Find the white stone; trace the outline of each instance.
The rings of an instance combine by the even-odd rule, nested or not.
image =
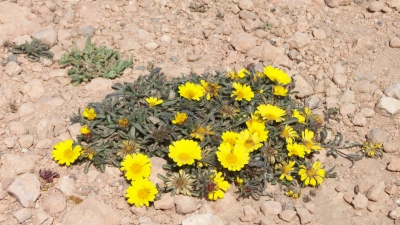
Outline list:
[[[111,86],[113,85],[112,80],[99,77],[89,81],[91,82],[85,85],[85,90],[89,92],[90,93],[98,93],[111,92],[112,90]]]
[[[58,181],[55,187],[63,193],[68,196],[74,195],[76,193],[76,189],[74,180],[70,178],[67,176],[62,176]]]
[[[400,110],[400,100],[390,97],[384,97],[380,99],[379,99],[375,109],[377,112],[378,113],[385,116],[391,116],[397,114]]]
[[[362,127],[366,125],[367,123],[367,121],[365,117],[362,113],[356,113],[354,116],[354,117],[352,121],[354,125],[358,126],[362,126]]]
[[[280,202],[272,201],[265,201],[260,207],[260,209],[263,213],[265,216],[274,215],[278,215],[282,210],[282,206]]]
[[[45,91],[45,89],[41,80],[37,79],[33,79],[23,86],[21,90],[24,94],[28,96],[32,102],[35,102],[44,95]]]
[[[325,30],[321,29],[312,29],[313,33],[313,36],[317,39],[321,39],[319,40],[326,39],[326,34]]]
[[[40,182],[35,174],[27,173],[17,177],[15,181],[8,187],[7,191],[13,196],[25,207],[31,207],[34,205],[33,204],[40,195]]]
[[[238,4],[239,8],[243,10],[253,11],[254,9],[254,5],[252,1],[248,0],[240,0]]]
[[[256,46],[257,42],[257,38],[250,34],[242,32],[234,36],[230,43],[232,44],[232,45],[238,52],[245,53]]]
[[[12,62],[8,62],[5,68],[5,71],[8,76],[13,77],[17,76],[18,75],[22,72],[22,68],[17,62],[11,61]]]
[[[45,43],[51,46],[55,45],[55,44],[57,41],[58,34],[57,33],[54,29],[48,28],[42,28],[38,30],[32,35],[33,37],[34,38],[40,40],[44,43]]]
[[[148,50],[151,51],[156,50],[159,46],[160,45],[154,42],[148,42],[150,43],[146,43],[144,47]]]
[[[61,212],[66,208],[66,199],[63,194],[57,193],[51,193],[43,200],[42,204],[45,211],[51,214],[53,214]]]
[[[15,140],[14,137],[5,137],[7,138],[3,138],[3,142],[6,146],[8,148],[13,148],[15,144]]]
[[[293,91],[297,91],[300,92],[296,94],[297,97],[302,98],[309,96],[313,94],[314,94],[313,88],[309,85],[307,81],[300,75],[295,75],[293,78],[294,81],[295,79],[295,85],[296,83],[295,89],[294,87]]]
[[[32,157],[25,156],[21,156],[13,154],[6,154],[8,153],[1,155],[0,161],[0,165],[2,165],[0,168],[0,175],[3,179],[8,178],[15,178],[15,176],[26,173],[30,172],[35,166],[35,162]]]
[[[159,200],[155,201],[154,202],[154,208],[158,210],[160,209],[163,210],[168,210],[173,208],[174,206],[174,197],[169,193],[165,193],[167,194],[163,194]]]
[[[36,225],[51,225],[53,221],[53,218],[47,213],[41,209],[37,209],[35,212],[33,224]]]
[[[298,31],[294,34],[286,41],[292,48],[299,49],[304,47],[310,44],[311,40],[308,36],[307,34],[303,33]]]
[[[26,134],[28,135],[21,135],[18,141],[19,143],[22,148],[30,148],[32,145],[34,141],[34,139],[33,135]]]
[[[180,214],[188,214],[192,213],[202,206],[196,202],[198,201],[194,198],[189,196],[181,195],[176,195],[174,196],[176,208],[176,212]]]
[[[385,5],[385,3],[383,2],[378,1],[374,1],[373,3],[372,1],[368,7],[368,10],[371,12],[378,12],[382,10],[382,9]]]
[[[394,84],[386,89],[384,92],[388,97],[390,97],[400,100],[400,83],[395,83],[397,84]]]
[[[16,218],[19,223],[22,223],[32,217],[32,213],[30,209],[26,208],[22,208],[22,209],[16,211],[12,213],[15,218]]]
[[[364,195],[360,193],[358,193],[354,198],[354,200],[352,202],[354,209],[359,210],[366,209],[368,205],[368,198]]]

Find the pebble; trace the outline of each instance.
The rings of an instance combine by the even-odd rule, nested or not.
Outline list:
[[[384,190],[387,194],[392,195],[394,195],[395,194],[397,190],[397,186],[395,185],[388,185],[390,186],[386,186]]]
[[[176,212],[180,214],[188,214],[192,213],[198,209],[201,205],[197,203],[196,199],[192,197],[181,195],[175,195],[174,198],[175,203],[176,207]]]
[[[341,184],[338,184],[335,188],[336,191],[339,192],[347,192],[347,188]]]
[[[383,151],[389,153],[394,153],[398,151],[399,149],[400,151],[400,142],[396,141],[398,142],[393,142],[387,141],[389,142],[384,142],[383,145]]]
[[[375,115],[375,111],[373,109],[367,108],[362,108],[360,111],[366,118],[370,118],[374,116]]]
[[[0,162],[1,165],[0,170],[0,175],[3,179],[8,178],[14,178],[15,176],[30,172],[35,166],[35,162],[32,157],[26,156],[21,156],[13,154],[6,154],[8,153],[1,155]]]
[[[130,206],[130,211],[138,217],[140,217],[146,214],[147,211],[145,207],[138,207],[132,206],[131,208]]]
[[[13,77],[17,76],[18,75],[22,72],[22,68],[17,62],[13,61],[12,62],[8,62],[5,68],[5,71],[8,76]]]
[[[367,140],[368,142],[377,143],[384,143],[388,141],[389,141],[389,137],[387,133],[382,131],[381,130],[377,128],[372,128],[367,134]]]
[[[355,98],[355,92],[350,90],[346,89],[340,97],[340,100],[339,101],[343,103],[350,103],[354,102]]]
[[[58,181],[55,187],[59,190],[64,194],[67,196],[75,195],[73,194],[76,193],[75,181],[67,176],[62,176]]]
[[[45,89],[42,81],[38,79],[33,79],[23,86],[21,90],[24,95],[28,96],[31,101],[34,102],[35,102],[43,96],[45,92]]]
[[[355,92],[356,93],[368,93],[372,94],[374,92],[378,89],[378,86],[374,84],[371,84],[370,81],[366,80],[359,80],[361,81],[356,81],[355,84],[352,85],[351,90]]]
[[[311,202],[306,202],[308,203],[304,203],[304,207],[312,214],[314,214],[316,211],[316,206]]]
[[[400,172],[400,158],[396,158],[394,155],[390,160],[390,161],[387,167],[388,170],[394,172]]]
[[[361,113],[357,113],[354,115],[354,119],[353,117],[352,121],[354,125],[364,127],[367,123],[366,117]]]
[[[282,206],[280,202],[272,201],[265,201],[260,207],[261,212],[266,216],[274,215],[278,215],[282,210]]]
[[[172,197],[170,193],[165,193],[167,194],[163,194],[159,200],[155,201],[154,202],[154,208],[158,210],[168,210],[173,208],[175,204],[175,200],[173,196]]]
[[[56,31],[54,29],[48,28],[41,28],[32,35],[34,39],[36,39],[40,40],[44,43],[48,44],[48,45],[52,46],[56,44],[58,35]]]
[[[111,207],[100,201],[92,197],[89,197],[79,204],[75,205],[68,211],[67,211],[62,220],[61,224],[65,225],[70,224],[118,224],[120,220],[120,214]]]
[[[232,32],[232,27],[228,24],[224,23],[222,24],[215,29],[215,34],[230,35]],[[193,43],[191,43],[194,45],[197,45]]]
[[[49,77],[51,78],[60,77],[69,77],[68,74],[68,69],[52,69],[49,73]]]
[[[297,211],[291,210],[282,210],[284,211],[280,212],[279,217],[281,219],[284,221],[288,222],[292,221],[295,217],[297,213],[295,212]]]
[[[366,196],[370,201],[377,202],[380,200],[384,200],[383,199],[385,196],[386,195],[384,191],[385,187],[385,186],[384,182],[381,182],[371,188],[368,192]]]
[[[49,120],[50,119],[44,118],[37,122],[35,130],[36,130],[37,135],[40,139],[43,138],[49,138],[53,137],[53,131],[52,131],[54,127],[51,124]]]
[[[64,19],[69,23],[70,23],[74,22],[75,16],[75,12],[71,10],[68,11],[64,14],[63,19]]]
[[[398,207],[395,209],[390,211],[388,215],[389,217],[390,218],[395,220],[400,218],[400,207]]]
[[[24,134],[28,131],[27,130],[24,125],[23,123],[19,122],[10,122],[9,124],[9,128],[11,133],[14,133],[18,135]]]
[[[24,148],[30,148],[32,145],[34,141],[34,136],[32,135],[26,134],[28,135],[21,135],[18,141],[21,147]]]
[[[300,219],[300,223],[303,224],[307,224],[311,222],[314,218],[314,217],[307,209],[302,206],[296,206],[295,208]]]
[[[327,36],[325,30],[321,29],[312,29],[312,33],[313,35],[316,39],[320,39],[321,40],[326,39]]]
[[[13,148],[15,144],[15,138],[13,137],[5,137],[7,138],[3,138],[3,142],[6,146],[8,148]]]
[[[353,202],[352,200],[352,204],[354,208],[354,209],[359,210],[366,209],[368,205],[368,198],[364,195],[360,193],[358,193],[354,198]]]
[[[144,47],[149,51],[151,51],[156,50],[159,46],[160,45],[154,42],[148,42],[150,43],[146,43]]]
[[[22,209],[16,211],[11,214],[16,218],[19,223],[22,223],[32,217],[32,213],[30,209],[26,208],[22,208]]]
[[[337,74],[333,76],[333,79],[334,83],[340,87],[346,87],[347,81],[347,76],[339,74]]]
[[[303,33],[298,31],[289,38],[286,42],[293,48],[298,50],[310,44],[311,40],[308,36],[307,34]]]
[[[251,12],[246,10],[242,10],[239,14],[239,17],[242,19],[248,19],[253,20],[257,19],[257,15]]]
[[[240,0],[238,4],[239,8],[243,10],[253,11],[254,9],[254,5],[252,1],[248,0]]]
[[[390,117],[396,114],[400,111],[400,100],[390,97],[384,97],[380,99],[379,99],[376,105],[376,109],[375,110],[381,115]]]
[[[396,37],[391,38],[389,44],[390,47],[395,48],[400,48],[400,38],[399,38],[395,36]]]
[[[193,62],[198,61],[201,57],[201,55],[197,54],[188,54],[187,58],[188,62]]]
[[[234,36],[230,43],[238,52],[245,53],[256,46],[257,42],[257,38],[250,34],[242,32]]]
[[[249,222],[254,220],[258,217],[257,212],[253,207],[249,205],[245,205],[243,208],[243,213],[244,211],[245,216],[241,216],[240,219],[243,222]]]
[[[385,89],[384,93],[389,97],[390,97],[400,100],[400,83],[395,83],[397,84],[394,84],[386,89]]]
[[[383,2],[378,1],[374,1],[373,3],[372,1],[368,7],[368,10],[371,12],[380,12],[385,5],[385,3]]]
[[[54,219],[47,213],[41,209],[37,209],[34,214],[34,225],[50,225],[52,224]]]
[[[354,104],[349,103],[345,103],[340,107],[340,111],[339,111],[343,118],[344,117],[348,117],[349,115],[353,115],[355,111],[355,109],[356,109]]]
[[[237,201],[235,196],[232,194],[228,192],[226,192],[223,199],[220,199],[214,203],[212,207],[214,212],[214,213],[219,214],[229,211],[233,206],[237,205]]]
[[[64,210],[66,207],[66,199],[63,194],[57,193],[51,193],[44,199],[42,203],[43,207],[44,210],[52,215],[64,211]]]
[[[34,203],[40,195],[41,194],[40,189],[40,182],[37,177],[33,174],[31,173],[27,173],[17,177],[13,183],[8,187],[7,191],[19,201],[25,208],[28,207],[32,207]]]
[[[300,92],[296,94],[297,97],[302,98],[309,96],[313,94],[314,94],[314,92],[312,88],[304,78],[300,75],[296,75],[291,79],[295,80],[296,84],[295,89],[294,87],[293,91],[297,91]]]

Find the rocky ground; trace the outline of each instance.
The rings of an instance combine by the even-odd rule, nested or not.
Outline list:
[[[3,61],[0,71],[0,224],[142,224],[306,224],[400,224],[400,121],[398,114],[400,107],[400,0],[365,1],[361,0],[270,0],[228,0],[224,1],[202,0],[150,0],[146,1],[110,0],[87,1],[71,0],[10,0],[0,2],[0,42],[10,41],[18,45],[37,38],[51,45],[51,51],[55,53],[54,62],[45,59],[33,64],[21,55],[15,60],[5,47],[0,49]],[[323,155],[318,156],[328,168],[336,166],[337,178],[326,180],[309,203],[304,203],[301,198],[296,200],[285,197],[279,187],[269,186],[268,191],[273,192],[275,197],[263,197],[258,201],[247,199],[236,201],[233,187],[221,201],[213,202],[182,196],[171,197],[166,195],[149,208],[130,207],[123,197],[126,184],[118,168],[108,168],[104,174],[92,168],[87,175],[83,173],[83,166],[75,166],[71,169],[59,165],[51,159],[52,146],[62,140],[75,137],[80,127],[70,126],[69,117],[88,103],[101,100],[110,92],[112,83],[132,81],[141,74],[145,74],[149,62],[162,69],[169,78],[192,72],[198,73],[238,69],[252,62],[259,69],[270,64],[283,68],[296,80],[298,101],[306,104],[316,112],[322,114],[329,108],[339,108],[336,118],[325,122],[327,126],[343,133],[346,140],[363,143],[366,139],[383,143],[385,152],[382,159],[363,158],[350,169],[351,162],[342,158],[334,159]],[[78,47],[83,48],[87,36],[92,36],[93,42],[117,49],[127,58],[134,53],[134,67],[124,72],[123,77],[113,80],[98,78],[76,87],[71,86],[66,68],[61,68],[56,61],[76,43]],[[55,186],[45,191],[40,191],[39,169],[49,168],[59,173],[61,177],[54,180]],[[302,196],[307,195],[309,190],[305,189]],[[358,194],[353,191],[357,184]]]

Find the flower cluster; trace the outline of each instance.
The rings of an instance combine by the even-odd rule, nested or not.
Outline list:
[[[140,76],[134,83],[116,84],[112,87],[117,91],[107,96],[101,103],[91,103],[76,120],[82,125],[77,143],[73,148],[73,142],[68,140],[55,146],[53,156],[60,164],[64,163],[68,166],[76,160],[87,161],[86,169],[92,164],[103,171],[106,165],[118,166],[132,185],[127,190],[127,201],[137,206],[148,205],[157,198],[158,193],[169,192],[173,195],[177,194],[203,197],[213,200],[223,198],[230,185],[235,183],[241,196],[257,198],[264,192],[267,182],[275,183],[279,182],[288,188],[288,195],[295,198],[300,197],[300,191],[294,191],[293,186],[298,180],[304,186],[319,186],[325,180],[325,171],[321,163],[311,158],[323,148],[316,137],[323,120],[306,107],[299,107],[290,95],[294,84],[291,77],[282,70],[271,66],[266,66],[263,71],[255,71],[253,65],[238,71],[231,71],[226,75],[221,73],[186,76],[167,81],[157,68],[147,76]],[[157,174],[165,183],[164,188],[157,188],[149,179],[152,167],[151,157],[160,157],[168,162],[162,167],[167,171],[166,175]]]

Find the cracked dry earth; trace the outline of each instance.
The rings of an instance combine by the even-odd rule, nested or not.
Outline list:
[[[3,64],[0,69],[0,224],[28,224],[39,225],[62,224],[185,224],[400,224],[400,121],[398,115],[400,107],[400,0],[367,1],[363,0],[242,0],[204,1],[176,0],[106,0],[90,1],[68,0],[2,0],[0,4],[0,40],[21,44],[36,38],[50,44],[55,57],[53,62],[45,59],[32,63],[19,54],[16,59],[5,47],[0,48]],[[110,87],[113,83],[131,82],[140,75],[145,73],[149,61],[162,68],[167,77],[176,77],[182,74],[237,70],[253,62],[258,70],[269,64],[285,69],[296,81],[298,102],[311,107],[315,113],[322,114],[329,108],[339,108],[336,118],[325,121],[327,127],[344,134],[344,140],[361,143],[366,140],[383,142],[384,154],[382,159],[363,158],[350,169],[351,162],[341,157],[337,159],[320,154],[318,158],[329,168],[336,166],[337,178],[325,180],[310,202],[304,203],[301,198],[295,200],[284,196],[279,187],[269,186],[267,191],[274,193],[274,198],[265,196],[258,201],[247,199],[236,201],[233,187],[227,192],[224,199],[214,202],[182,196],[171,197],[167,195],[147,208],[130,207],[124,199],[127,184],[118,168],[107,168],[105,174],[91,168],[88,174],[83,174],[83,166],[61,167],[51,159],[52,146],[62,140],[75,137],[80,127],[70,126],[69,117],[92,101],[100,101],[112,91]],[[59,67],[57,60],[75,44],[82,49],[87,36],[91,36],[94,43],[118,49],[126,59],[134,53],[134,65],[115,80],[96,79],[75,87],[71,85],[66,68]],[[54,181],[55,185],[46,191],[40,191],[38,171],[47,167],[61,174]],[[309,189],[303,189],[303,197],[309,193]],[[79,204],[73,196],[83,199]],[[358,195],[353,191],[358,184]],[[357,151],[350,148],[349,153]]]

